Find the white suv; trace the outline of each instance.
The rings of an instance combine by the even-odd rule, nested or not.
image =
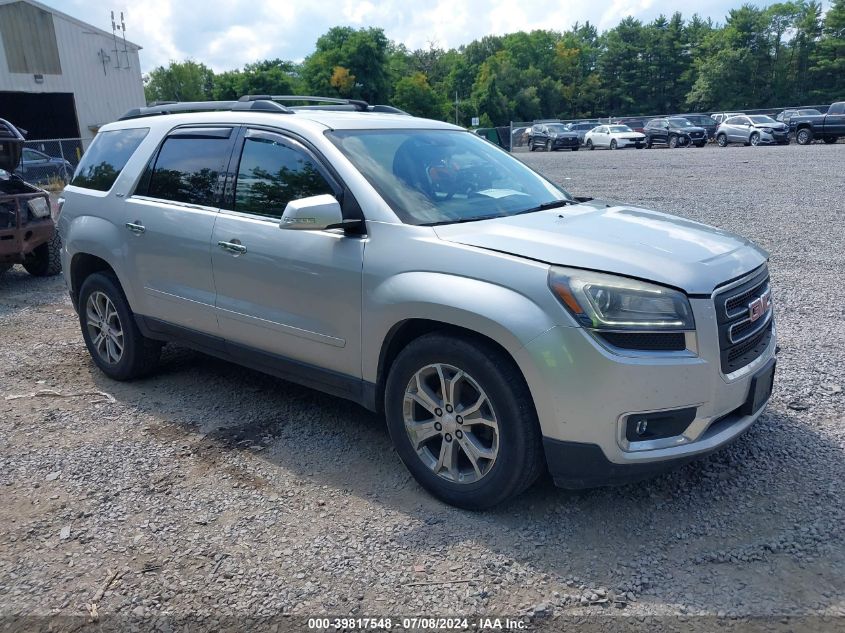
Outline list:
[[[100,130],[68,186],[60,219],[65,276],[92,359],[108,376],[124,381],[151,371],[164,342],[172,341],[336,395],[384,413],[398,454],[422,486],[449,503],[469,508],[486,508],[525,490],[546,467],[561,487],[584,487],[640,478],[718,448],[745,431],[761,413],[771,393],[776,355],[766,253],[739,236],[663,213],[573,197],[499,148],[454,125],[381,111],[390,109],[354,101],[290,108],[282,98],[254,97],[233,102],[165,105],[136,111]]]

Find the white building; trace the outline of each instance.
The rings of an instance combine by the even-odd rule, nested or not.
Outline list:
[[[145,105],[145,101],[138,52],[141,47],[111,33],[92,26],[34,0],[0,0],[0,117],[28,131],[28,139],[73,138],[91,139],[99,127],[118,118],[129,109]],[[110,16],[104,8],[104,19]]]

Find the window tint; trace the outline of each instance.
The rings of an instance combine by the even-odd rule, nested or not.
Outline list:
[[[149,128],[132,128],[98,133],[83,157],[70,183],[75,186],[102,191],[108,191],[114,183],[131,156],[148,133]]]
[[[194,135],[180,131],[167,138],[162,146],[152,171],[147,196],[166,200],[208,206],[217,206],[218,180],[228,160],[231,146],[230,138],[222,136],[203,136],[198,132]]]
[[[245,139],[236,182],[234,210],[280,218],[287,203],[293,200],[324,194],[334,195],[333,189],[321,174],[312,159],[303,152],[290,146],[280,137],[269,134],[256,134]]]

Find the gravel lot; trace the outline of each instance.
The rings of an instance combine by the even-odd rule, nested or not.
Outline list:
[[[832,616],[830,627],[845,624],[845,482],[845,313],[844,144],[782,147],[520,154],[521,158],[576,194],[625,200],[740,232],[770,250],[780,345],[776,390],[766,415],[737,443],[707,459],[645,483],[576,493],[558,490],[545,479],[512,504],[481,515],[455,510],[431,499],[416,485],[393,452],[382,420],[352,404],[184,350],[168,347],[158,376],[129,384],[112,383],[96,371],[82,343],[77,320],[60,278],[36,280],[17,266],[0,281],[0,615],[100,615],[192,619],[212,628],[220,617],[407,614],[532,616],[536,626],[552,628],[578,615],[681,616],[679,628],[713,629],[699,614],[744,618],[764,616]],[[9,397],[46,389],[78,397]]]

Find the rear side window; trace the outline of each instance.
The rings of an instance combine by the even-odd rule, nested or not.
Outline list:
[[[134,152],[149,132],[149,128],[131,128],[98,133],[83,156],[71,182],[75,186],[101,191],[109,191],[112,186]]]
[[[168,136],[161,147],[150,175],[147,196],[159,199],[206,206],[218,206],[221,174],[225,172],[231,149],[230,136],[233,130],[228,129],[200,130],[186,129],[177,131]]]
[[[288,201],[324,194],[334,195],[334,191],[309,155],[281,137],[270,133],[251,132],[245,139],[238,170],[235,192],[234,210],[242,212],[277,218],[281,217]]]

